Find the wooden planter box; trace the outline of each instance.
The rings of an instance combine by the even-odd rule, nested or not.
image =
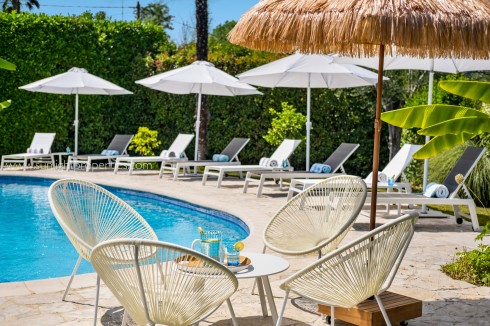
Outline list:
[[[395,325],[404,321],[422,316],[422,301],[395,293],[386,291],[380,295],[380,296],[392,324]],[[342,320],[356,325],[365,326],[381,326],[386,325],[378,304],[374,298],[366,300],[355,307],[349,309],[337,307],[335,309],[335,319]],[[331,316],[330,306],[318,305],[318,312]]]

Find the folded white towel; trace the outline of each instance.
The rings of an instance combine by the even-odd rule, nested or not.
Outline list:
[[[267,167],[269,163],[269,158],[265,157],[262,157],[259,162],[259,165],[262,166]]]
[[[161,156],[165,158],[175,158],[176,156],[175,152],[166,150],[162,151],[162,152]]]
[[[388,177],[385,173],[379,172],[378,173],[378,181],[381,182],[386,182],[388,181]]]
[[[279,165],[277,161],[277,160],[270,159],[268,163],[268,166],[271,167],[278,167]]]
[[[449,191],[445,185],[440,184],[431,182],[427,186],[425,192],[422,194],[427,197],[446,198],[449,196]]]

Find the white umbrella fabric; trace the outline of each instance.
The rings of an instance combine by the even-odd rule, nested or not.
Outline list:
[[[308,171],[310,164],[310,132],[312,125],[310,119],[311,88],[344,88],[366,86],[375,86],[377,82],[377,74],[363,68],[350,64],[343,64],[335,63],[332,56],[327,55],[305,54],[297,53],[242,73],[236,76],[242,81],[253,85],[267,87],[276,87],[307,88],[307,111],[306,134],[306,168]]]
[[[75,130],[75,147],[74,154],[78,155],[78,127],[79,123],[78,116],[78,97],[80,94],[85,95],[123,95],[132,94],[132,92],[110,82],[89,73],[86,69],[74,67],[67,72],[40,80],[20,87],[20,89],[37,92],[56,94],[75,94],[75,118],[74,122]]]
[[[476,71],[483,71],[490,70],[490,60],[457,59],[453,58],[422,58],[406,56],[395,55],[385,55],[384,60],[384,70],[420,70],[429,71],[428,105],[432,104],[434,73],[436,72],[456,74],[461,72]],[[340,63],[345,63],[358,65],[378,70],[378,65],[379,59],[377,56],[371,57],[358,57],[342,56],[334,55],[334,61]],[[428,159],[424,159],[423,191],[425,191],[428,180]],[[430,140],[430,136],[426,136],[426,143]],[[423,210],[425,213],[425,204]]]
[[[199,160],[198,151],[200,122],[201,104],[202,94],[209,95],[234,96],[241,95],[261,95],[262,93],[258,91],[253,87],[224,72],[219,69],[215,68],[213,64],[205,61],[196,61],[190,65],[176,69],[137,81],[136,83],[153,89],[175,94],[189,94],[194,93],[198,94],[198,101],[197,118],[195,130],[196,134],[194,160]]]

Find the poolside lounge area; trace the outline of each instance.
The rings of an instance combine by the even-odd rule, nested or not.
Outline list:
[[[455,253],[464,247],[473,248],[477,245],[474,240],[476,234],[468,221],[459,226],[455,221],[438,218],[420,218],[415,234],[390,291],[413,297],[423,301],[423,316],[409,321],[409,325],[453,325],[459,323],[466,325],[487,325],[490,312],[490,288],[474,286],[465,282],[453,280],[440,271],[440,265],[450,261]],[[245,239],[246,251],[262,252],[262,232],[267,222],[286,201],[286,192],[270,187],[264,189],[262,198],[257,198],[253,193],[242,194],[243,180],[228,179],[226,190],[216,188],[213,183],[205,186],[201,186],[201,179],[172,181],[167,175],[160,179],[155,171],[142,172],[131,176],[125,173],[114,176],[113,171],[98,171],[90,173],[49,169],[27,171],[3,171],[0,175],[13,175],[55,178],[78,178],[101,184],[154,192],[227,212],[240,218],[248,224],[251,232],[249,237]],[[0,284],[0,325],[91,325],[93,316],[93,300],[95,293],[95,273],[76,277],[66,303],[60,300],[69,277],[46,280]],[[272,325],[272,317],[263,317],[258,295],[251,295],[253,281],[249,279],[239,281],[239,289],[231,298],[240,325]],[[316,307],[291,294],[293,304],[287,304],[284,325],[324,325],[321,315],[313,313]],[[98,325],[119,325],[122,317],[122,308],[110,292],[103,284],[100,296]],[[277,308],[281,304],[284,293],[278,286],[283,279],[316,259],[316,254],[297,257],[285,256],[291,267],[284,272],[270,277]],[[369,211],[364,209],[343,243],[368,231]],[[224,304],[200,325],[231,325],[232,321]],[[397,216],[384,216],[384,209],[379,209],[377,223],[383,223],[391,220]],[[349,325],[338,320],[337,325]],[[487,236],[483,242],[490,243]]]

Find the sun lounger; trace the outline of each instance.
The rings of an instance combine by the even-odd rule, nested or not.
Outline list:
[[[121,166],[125,166],[129,168],[129,174],[131,175],[134,169],[135,164],[139,163],[143,163],[162,162],[163,166],[164,162],[175,162],[187,160],[187,158],[185,154],[185,150],[188,146],[194,137],[194,134],[179,134],[175,139],[171,145],[167,150],[163,150],[159,156],[150,156],[128,157],[118,157],[116,160],[114,172],[116,174]]]
[[[55,165],[54,156],[51,152],[51,147],[55,137],[56,133],[35,133],[32,141],[30,146],[25,153],[11,154],[7,155],[3,155],[1,159],[0,170],[4,169],[4,164],[19,163],[23,163],[23,170],[25,171],[29,163],[32,166],[39,163],[48,162],[44,159],[49,159],[49,163],[53,166]]]
[[[400,215],[401,205],[404,204],[413,205],[417,204],[424,205],[452,205],[454,210],[454,214],[459,224],[463,222],[462,216],[471,218],[473,230],[477,231],[480,229],[474,200],[463,182],[458,183],[455,179],[456,175],[461,174],[464,181],[471,172],[485,152],[485,148],[468,147],[464,152],[453,168],[449,173],[442,184],[447,188],[449,195],[447,198],[436,198],[424,196],[423,194],[405,193],[377,193],[377,204],[398,204],[398,212]],[[471,215],[464,214],[459,211],[458,205],[467,206]],[[458,193],[461,187],[466,198],[459,198]],[[366,204],[370,204],[370,196],[367,197]]]
[[[181,170],[184,175],[189,171],[192,166],[195,170],[197,167],[216,166],[216,165],[225,166],[240,165],[241,163],[238,158],[238,155],[248,142],[249,142],[250,138],[234,138],[225,148],[219,155],[225,155],[230,159],[225,162],[219,162],[211,160],[189,161],[168,162],[164,162],[161,167],[160,174],[160,179],[163,175],[163,172],[167,170],[169,171],[173,171],[173,180],[176,181]]]
[[[107,148],[100,154],[79,155],[75,156],[71,156],[68,158],[67,169],[69,171],[71,167],[76,167],[74,166],[86,164],[86,171],[89,172],[92,168],[92,162],[96,161],[98,162],[103,161],[107,161],[110,167],[115,161],[118,157],[124,156],[128,156],[127,149],[134,135],[123,135],[117,134],[113,139]]]
[[[301,140],[297,140],[285,139],[269,159],[264,158],[260,161],[263,161],[262,166],[261,164],[253,165],[225,166],[219,166],[215,165],[211,166],[206,166],[203,176],[202,185],[205,185],[207,180],[208,176],[217,176],[218,180],[217,187],[220,188],[225,173],[234,172],[243,172],[265,170],[271,171],[278,170],[293,170],[289,163],[288,159],[301,142]]]
[[[405,144],[397,153],[393,158],[379,174],[379,178],[383,181],[378,182],[378,188],[388,188],[389,191],[396,189],[403,192],[410,193],[411,189],[410,183],[406,179],[403,174],[404,171],[413,159],[413,154],[423,145]],[[322,180],[300,179],[291,180],[288,196],[288,200],[292,198],[293,195],[317,183]],[[393,186],[389,186],[386,179],[393,176],[395,181],[402,177],[403,181],[395,183]],[[372,176],[371,172],[364,180],[369,188],[371,188]]]
[[[325,173],[316,173],[308,171],[249,171],[246,176],[243,192],[246,193],[250,182],[258,182],[259,184],[257,191],[257,197],[261,196],[264,184],[267,179],[279,179],[281,189],[282,187],[282,179],[309,178],[316,179],[323,179],[339,174],[335,173],[340,169],[344,174],[345,172],[343,165],[352,154],[356,151],[360,144],[342,143],[327,159],[323,164],[330,166],[331,172],[327,174]]]

